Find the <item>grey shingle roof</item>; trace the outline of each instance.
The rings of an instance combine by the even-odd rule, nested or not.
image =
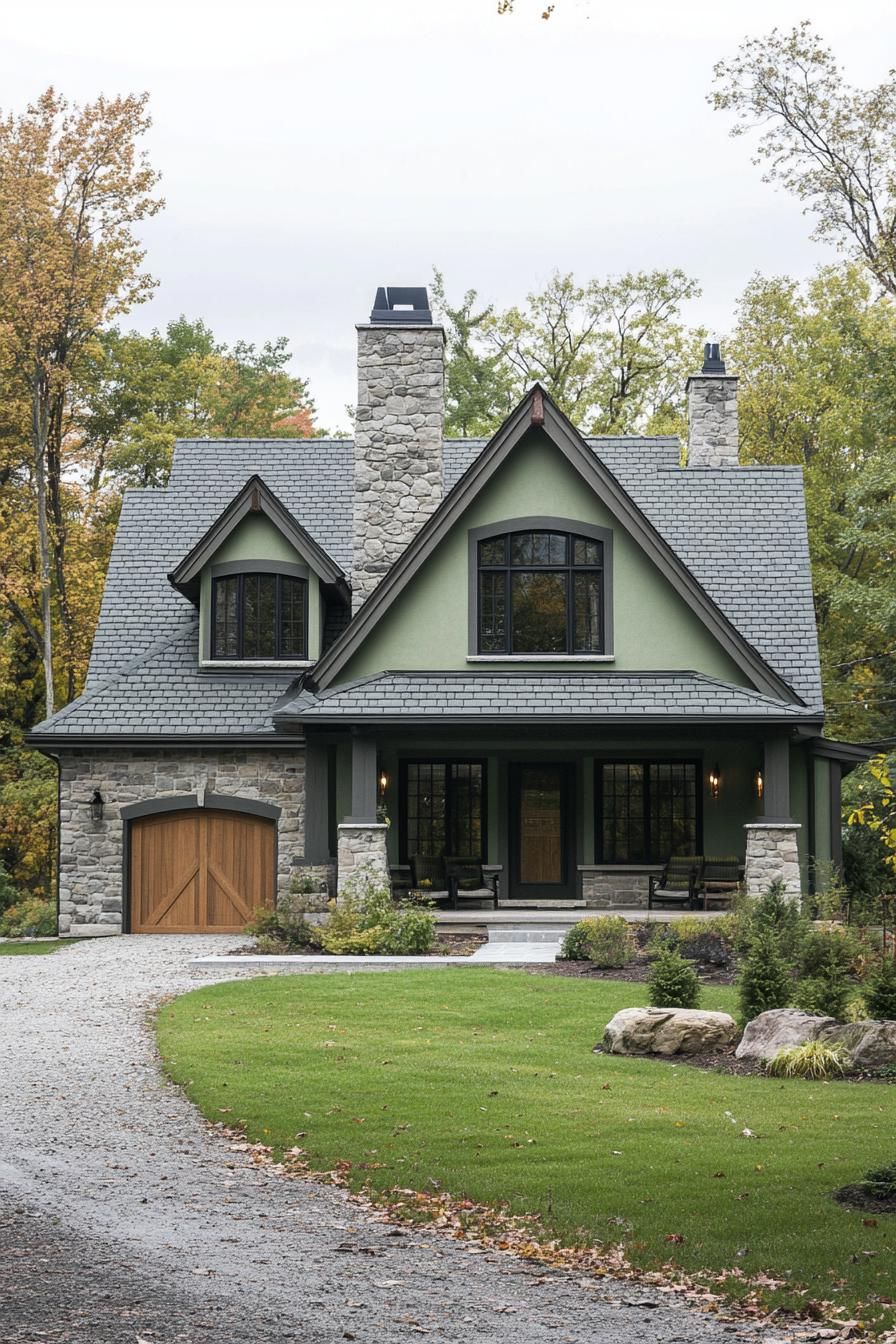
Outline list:
[[[171,587],[167,575],[204,534],[253,473],[259,474],[298,521],[346,572],[350,572],[353,451],[351,440],[191,440],[178,442],[168,489],[126,492],[110,564],[84,698],[52,720],[54,731],[65,731],[128,732],[151,716],[156,730],[172,731],[181,707],[193,693],[206,732],[211,725],[226,733],[245,730],[233,724],[257,723],[264,697],[271,706],[279,693],[273,680],[258,674],[225,680],[217,673],[200,672],[179,636],[196,615],[191,604]],[[822,702],[801,474],[798,468],[679,469],[676,438],[589,438],[590,445],[732,623],[772,667],[817,712]],[[453,486],[484,446],[485,440],[454,440],[445,443],[446,487]],[[159,641],[174,640],[179,654],[158,652]],[[125,669],[156,649],[141,673]],[[108,695],[93,694],[109,684]]]
[[[270,711],[294,681],[294,675],[242,674],[201,671],[198,665],[198,621],[194,618],[180,623],[180,630],[156,642],[154,646],[105,683],[99,684],[40,726],[35,736],[65,737],[75,743],[80,738],[99,734],[145,736],[151,741],[162,735],[197,737],[212,735],[274,735]]]
[[[803,707],[784,704],[768,696],[694,672],[569,674],[384,672],[314,696],[304,690],[278,707],[274,717],[278,722],[323,723],[331,720],[345,722],[367,718],[406,723],[415,719],[441,721],[454,717],[489,720],[582,719],[593,722],[617,718],[727,720],[798,720],[808,715]]]

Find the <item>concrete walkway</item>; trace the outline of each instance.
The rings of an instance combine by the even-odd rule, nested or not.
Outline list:
[[[0,958],[0,1341],[93,1344],[199,1344],[271,1344],[355,1341],[390,1344],[429,1334],[440,1341],[475,1344],[621,1344],[625,1341],[723,1341],[741,1333],[651,1290],[605,1280],[585,1281],[495,1253],[485,1254],[437,1233],[389,1228],[336,1189],[289,1181],[237,1154],[207,1128],[181,1094],[160,1077],[147,1016],[162,997],[204,985],[187,968],[192,954],[225,952],[227,938],[129,937],[82,942],[49,956]],[[247,973],[231,961],[227,979]]]

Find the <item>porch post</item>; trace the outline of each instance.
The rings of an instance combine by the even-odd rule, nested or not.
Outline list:
[[[763,798],[762,816],[745,826],[746,837],[745,885],[749,896],[759,896],[775,881],[783,882],[787,896],[794,901],[802,899],[797,834],[801,826],[793,821],[790,811],[790,738],[784,734],[764,739]]]
[[[346,884],[358,869],[366,867],[389,884],[389,870],[386,842],[387,826],[377,821],[376,761],[377,751],[375,739],[356,733],[352,737],[352,749],[351,814],[337,827],[338,841],[337,866],[337,893],[342,892]]]

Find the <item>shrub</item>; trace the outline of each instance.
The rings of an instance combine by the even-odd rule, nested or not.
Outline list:
[[[329,920],[314,934],[325,952],[337,955],[424,955],[430,950],[435,934],[435,919],[431,913],[418,907],[395,907],[389,887],[380,873],[370,865],[365,865],[354,873],[345,886],[338,902],[331,902]]]
[[[844,1017],[845,1022],[855,1023],[866,1020],[870,1017],[865,999],[861,996],[857,996],[850,1001],[847,1005]]]
[[[725,914],[707,921],[687,916],[673,922],[652,924],[648,939],[649,951],[654,955],[664,947],[676,950],[688,960],[720,966],[727,965],[731,962],[737,921],[733,916]]]
[[[826,968],[836,963],[845,976],[853,971],[863,949],[860,941],[851,930],[842,925],[834,924],[825,929],[810,929],[802,942],[798,962],[799,971],[802,977],[816,977],[824,973]]]
[[[19,891],[13,883],[4,864],[0,860],[0,916],[5,911],[19,902],[21,898]]]
[[[879,1020],[896,1020],[896,961],[886,956],[879,966],[868,977],[863,988],[863,995],[869,1017]]]
[[[732,946],[719,930],[708,925],[704,928],[688,936],[679,938],[678,948],[682,956],[689,960],[715,966],[728,966],[732,959]]]
[[[52,902],[38,897],[29,897],[6,909],[0,916],[0,936],[15,938],[26,938],[55,936],[57,932],[57,914],[55,906]]]
[[[797,984],[794,996],[795,1005],[809,1014],[845,1020],[850,994],[849,986],[845,978],[835,965],[828,974],[804,979]]]
[[[875,1198],[885,1200],[896,1198],[896,1160],[882,1167],[867,1171],[859,1184],[861,1189],[867,1194]]]
[[[570,960],[588,960],[603,969],[620,968],[632,960],[635,954],[635,944],[629,923],[620,916],[602,916],[583,920],[574,925],[565,935],[559,959]]]
[[[775,935],[768,926],[755,935],[742,965],[738,986],[741,1014],[744,1021],[748,1021],[765,1011],[789,1006],[792,995],[792,981],[784,960],[779,950]]]
[[[798,958],[802,944],[810,928],[809,922],[802,912],[799,903],[790,899],[783,882],[777,881],[769,886],[768,890],[745,907],[738,931],[738,951],[740,955],[748,955],[753,944],[758,940],[770,939],[774,944],[778,953],[787,965],[793,965]]]
[[[848,1061],[848,1055],[842,1044],[836,1042],[829,1044],[822,1041],[814,1040],[780,1050],[767,1064],[766,1072],[775,1077],[800,1077],[812,1079],[822,1079],[844,1074]]]
[[[649,1002],[653,1007],[695,1008],[699,1006],[700,992],[700,982],[693,966],[675,951],[664,949],[657,956],[652,966],[649,981]]]
[[[887,848],[881,835],[866,826],[853,823],[846,827],[843,837],[843,875],[850,902],[852,921],[859,924],[877,922],[880,915],[880,896],[889,890],[894,877],[887,861]]]
[[[245,927],[245,932],[255,937],[258,950],[265,954],[300,951],[317,945],[318,930],[305,919],[303,908],[294,903],[274,909],[258,909],[252,919]]]

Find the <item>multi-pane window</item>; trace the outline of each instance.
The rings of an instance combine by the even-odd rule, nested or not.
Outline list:
[[[478,542],[478,653],[483,654],[598,654],[603,652],[604,558],[602,541],[569,533],[546,531],[513,532]]]
[[[611,863],[663,862],[671,856],[699,853],[700,817],[698,786],[700,775],[697,763],[689,761],[615,761],[598,764],[597,840],[599,861]]]
[[[256,660],[307,659],[307,580],[273,573],[244,573],[213,579],[213,607],[211,657],[217,659]]]
[[[401,771],[401,849],[404,862],[413,854],[431,857],[447,855],[484,859],[485,766],[481,761],[426,760],[402,762]]]

